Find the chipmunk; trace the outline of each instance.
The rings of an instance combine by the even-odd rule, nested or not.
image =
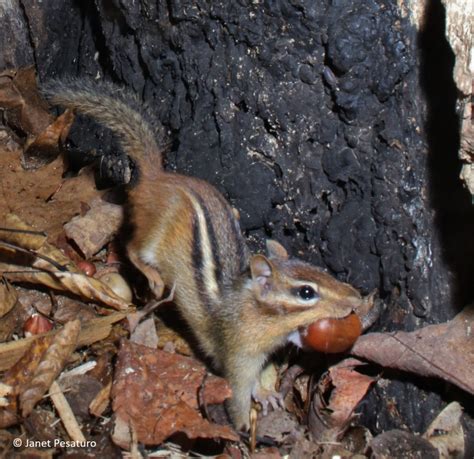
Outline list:
[[[155,295],[160,299],[165,286],[175,286],[174,302],[194,334],[200,346],[231,384],[233,394],[226,408],[234,425],[238,429],[248,428],[252,394],[256,391],[258,377],[270,354],[289,340],[301,343],[297,335],[299,329],[322,318],[343,318],[369,301],[350,285],[340,282],[316,267],[289,256],[284,247],[276,241],[267,241],[267,255],[250,255],[233,209],[216,189],[202,180],[165,171],[162,166],[161,152],[151,124],[145,120],[150,117],[136,96],[110,84],[78,80],[48,83],[43,92],[51,102],[90,116],[114,132],[126,154],[134,161],[137,171],[137,179],[128,189],[128,205],[133,233],[127,247],[128,258],[146,276]]]

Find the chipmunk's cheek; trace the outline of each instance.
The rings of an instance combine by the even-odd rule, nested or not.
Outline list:
[[[348,350],[355,342],[362,332],[362,326],[359,318],[356,314],[352,313],[346,317],[341,319],[322,319],[315,322],[307,327],[300,333],[302,341],[305,345],[317,351],[327,353],[339,353]]]

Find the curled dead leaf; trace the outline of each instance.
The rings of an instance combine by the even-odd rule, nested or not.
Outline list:
[[[53,118],[48,111],[48,105],[39,93],[36,80],[36,74],[34,66],[12,70],[3,71],[0,75],[0,106],[7,109],[7,121],[9,125],[21,131],[26,134],[31,134],[36,135],[40,133],[52,122]]]
[[[0,317],[2,317],[10,311],[14,307],[17,302],[18,298],[16,291],[6,279],[2,278],[0,280]]]
[[[74,115],[71,110],[67,110],[62,114],[43,131],[34,138],[30,138],[25,146],[24,150],[22,163],[25,169],[35,169],[43,166],[51,162],[59,155],[61,143],[63,143],[67,136],[74,120]]]
[[[31,379],[23,390],[19,397],[21,411],[23,417],[28,416],[36,404],[48,390],[53,382],[62,370],[75,348],[80,334],[81,326],[79,319],[67,323],[54,337],[52,342],[44,354],[40,362],[34,372]]]
[[[357,372],[354,368],[365,364],[355,359],[347,359],[330,368],[320,381],[309,411],[308,424],[313,438],[318,441],[338,441],[349,425],[355,409],[367,392],[370,386],[375,382],[375,378]]]
[[[46,240],[46,234],[34,230],[30,225],[28,225],[14,213],[6,213],[0,222],[5,226],[0,231],[0,240],[21,246],[26,249],[36,250],[41,248],[44,244]]]
[[[30,380],[37,368],[43,356],[53,340],[53,336],[43,336],[31,342],[29,348],[17,362],[5,374],[1,383],[11,386],[13,390],[7,397],[9,404],[0,409],[0,428],[5,428],[18,422],[19,418],[18,413],[18,400],[17,396],[21,393]]]
[[[441,378],[456,385],[469,393],[474,394],[474,341],[473,337],[474,307],[468,306],[450,321],[442,324],[430,325],[412,332],[378,333],[371,333],[360,337],[351,350],[352,355],[372,361],[386,367],[407,371],[424,376],[433,376]]]
[[[0,263],[0,270],[12,281],[39,283],[58,290],[65,290],[88,299],[98,301],[118,310],[124,310],[128,309],[130,302],[120,297],[102,281],[85,275],[78,267],[57,248],[46,241],[45,237],[24,233],[12,233],[15,244],[21,249],[27,250],[35,259],[32,264],[33,268]],[[18,228],[25,232],[31,228],[14,214],[9,214],[7,221],[12,228]]]
[[[84,216],[80,215],[75,217],[63,226],[67,237],[75,242],[87,260],[95,254],[114,238],[122,224],[123,216],[123,206],[107,202],[100,199],[95,199],[90,203],[90,208]]]

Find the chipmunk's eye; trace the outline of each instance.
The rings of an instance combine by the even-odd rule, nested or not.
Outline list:
[[[312,287],[308,285],[304,285],[304,286],[299,287],[297,291],[297,295],[302,299],[306,301],[311,300],[317,297],[317,293],[315,291]]]

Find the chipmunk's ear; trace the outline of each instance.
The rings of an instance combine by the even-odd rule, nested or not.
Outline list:
[[[270,239],[266,241],[266,247],[269,258],[271,258],[283,260],[288,260],[289,256],[286,250],[281,244],[274,240]]]
[[[250,263],[250,267],[252,278],[258,282],[261,286],[265,286],[268,282],[268,281],[272,276],[273,271],[273,267],[270,261],[265,256],[261,255],[255,255],[251,257]]]

